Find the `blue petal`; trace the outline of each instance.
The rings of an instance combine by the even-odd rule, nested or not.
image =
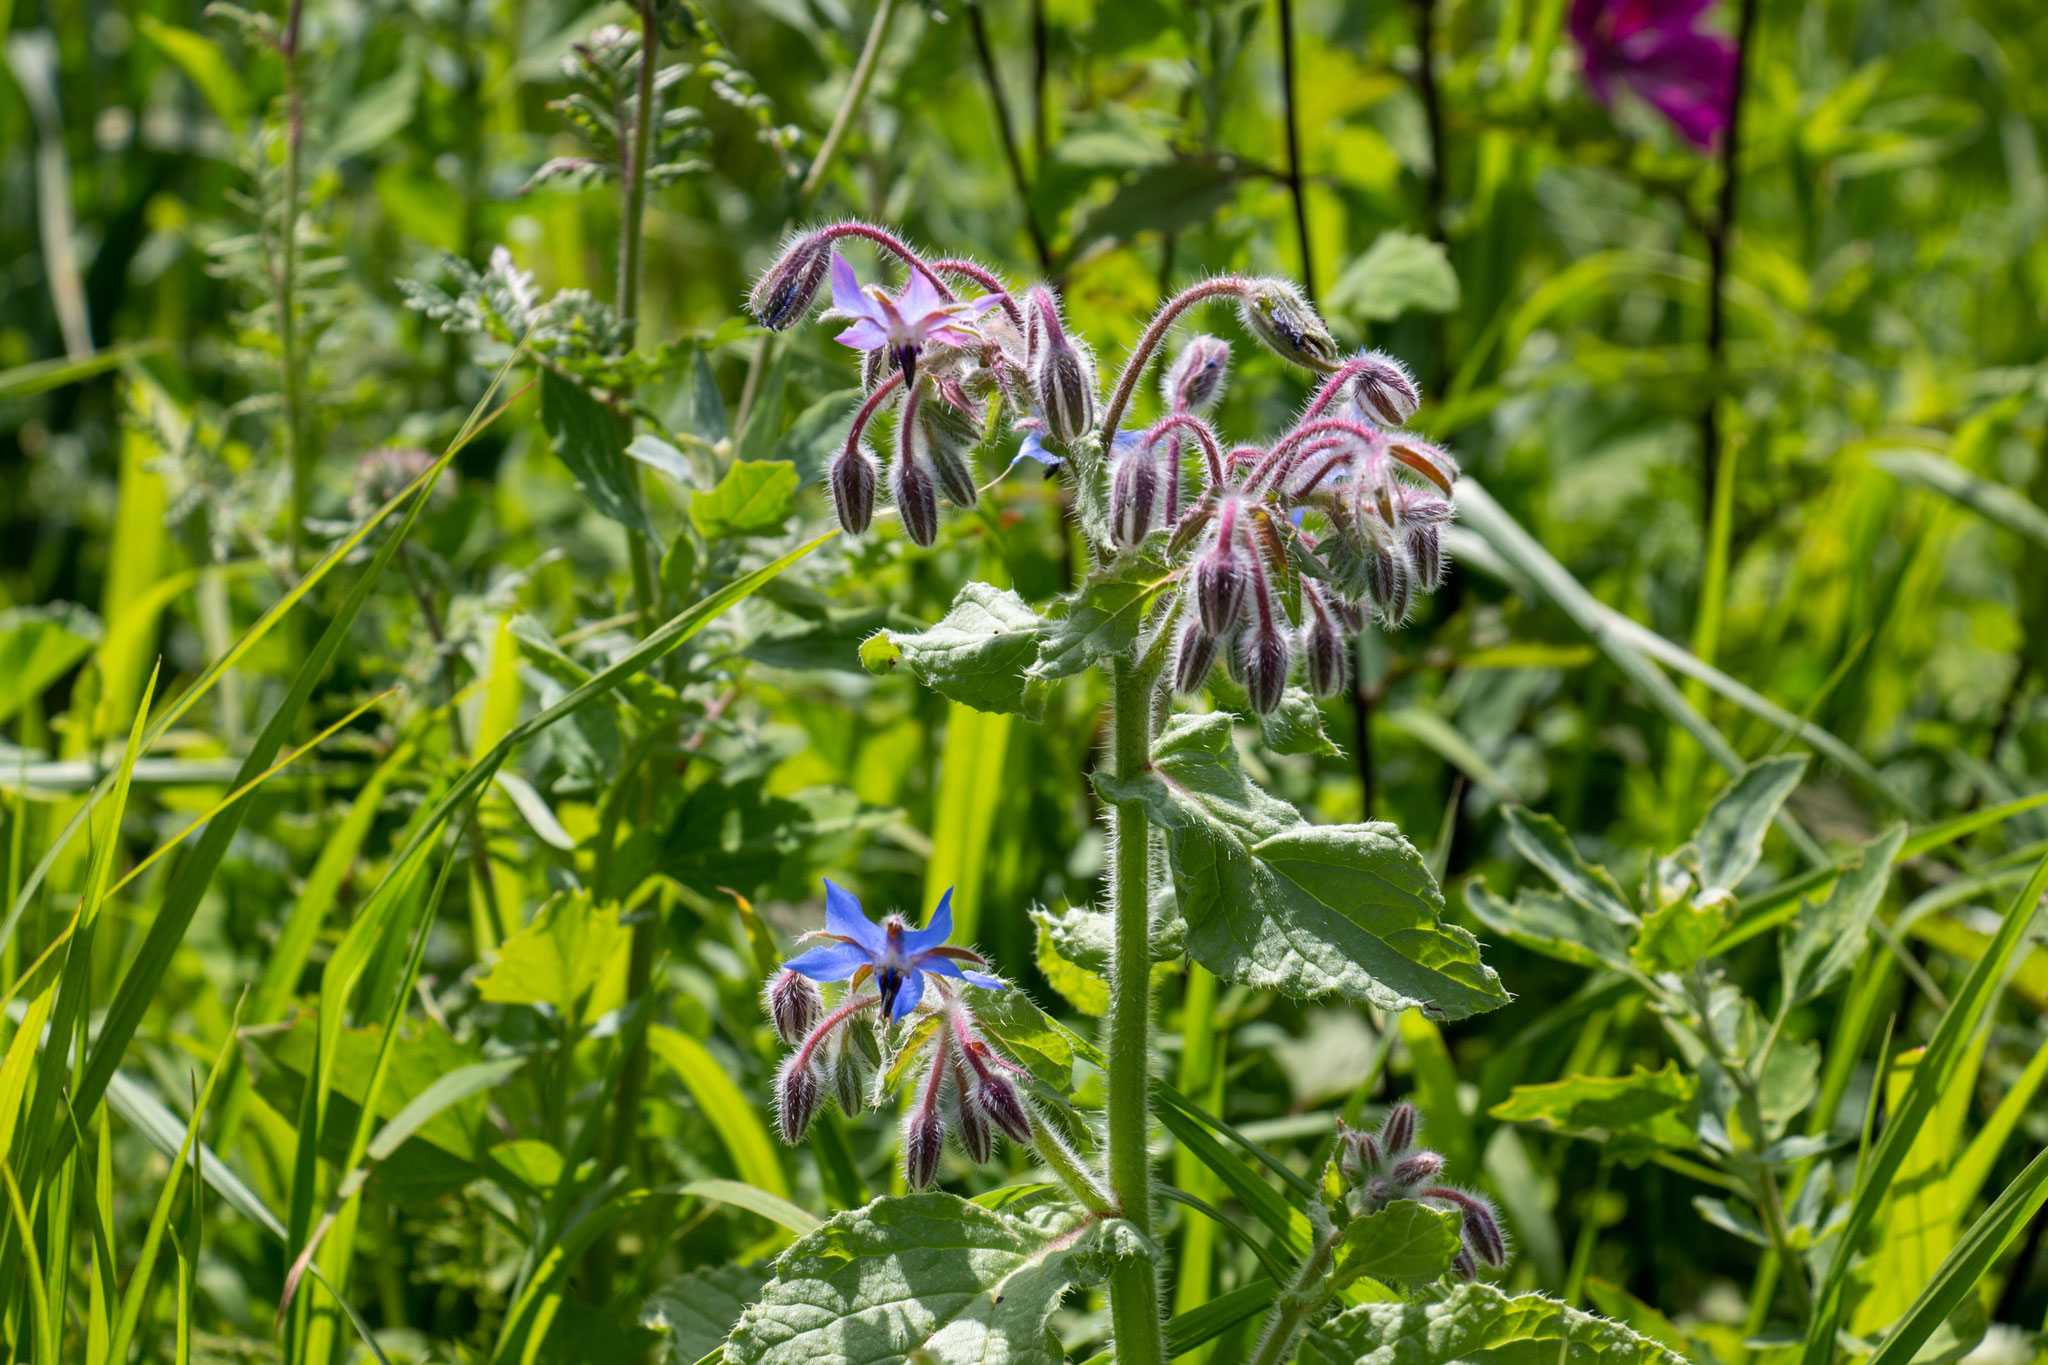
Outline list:
[[[885,932],[866,917],[857,898],[828,879],[824,883],[826,890],[826,931],[861,945],[872,958],[887,951]]]
[[[1142,438],[1144,434],[1141,430],[1125,428],[1120,430],[1113,439],[1112,445],[1113,451],[1120,451],[1125,450],[1137,444]]]
[[[953,920],[950,904],[952,888],[944,893],[925,929],[907,931],[903,937],[904,952],[912,957],[945,944],[953,933]]]
[[[963,969],[960,974],[968,983],[985,989],[996,990],[1009,990],[1009,984],[999,978],[969,969]]]
[[[818,982],[833,982],[847,979],[862,967],[872,965],[873,955],[857,943],[834,942],[811,950],[785,962],[785,968]]]
[[[895,1000],[891,1018],[899,1021],[911,1013],[920,1001],[924,990],[924,976],[922,971],[913,969],[907,973]]]
[[[1045,449],[1039,432],[1033,431],[1027,433],[1011,463],[1011,468],[1026,459],[1035,460],[1051,470],[1057,470],[1062,463],[1061,459]]]

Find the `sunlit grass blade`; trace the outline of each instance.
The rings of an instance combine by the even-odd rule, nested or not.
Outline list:
[[[673,1193],[712,1200],[751,1212],[801,1237],[821,1225],[821,1220],[783,1196],[743,1182],[714,1179],[703,1179],[683,1183],[672,1188]]]
[[[155,1205],[138,1257],[119,1305],[108,1359],[118,1362],[126,1361],[148,1299],[155,1262],[161,1247],[180,1182],[193,1158],[193,1149],[211,1099],[236,1042],[232,1028],[220,1047],[196,1101],[182,1140]],[[201,1168],[194,1164],[195,1177]]]
[[[0,371],[0,401],[21,401],[111,371],[129,361],[164,350],[167,345],[162,339],[153,339],[114,346],[75,359],[66,357],[20,365]]]
[[[1309,1246],[1310,1228],[1307,1219],[1246,1162],[1226,1149],[1198,1122],[1178,1106],[1163,1102],[1154,1110],[1163,1125],[1192,1156],[1213,1172],[1243,1205],[1275,1234],[1291,1255],[1301,1256]]]
[[[1927,451],[1900,450],[1874,455],[1871,462],[1902,481],[1933,491],[1975,512],[1986,519],[2014,533],[2048,548],[2048,512],[2010,487],[1978,475],[1951,460]]]
[[[787,1199],[790,1190],[774,1143],[754,1104],[748,1100],[714,1056],[696,1039],[671,1028],[657,1025],[649,1028],[648,1045],[651,1054],[675,1072],[733,1161],[733,1169],[741,1181]]]
[[[2044,857],[2005,915],[1999,929],[1943,1015],[1904,1096],[1865,1157],[1859,1158],[1855,1190],[1824,1273],[1816,1287],[1814,1313],[1808,1324],[1803,1354],[1804,1365],[1826,1365],[1833,1357],[1837,1327],[1854,1257],[1912,1144],[1956,1069],[1963,1064],[1966,1047],[1995,998],[2008,965],[2035,919],[2048,883],[2048,857]]]
[[[4,1153],[0,1153],[0,1178],[4,1178],[12,1223],[23,1248],[21,1253],[28,1280],[28,1294],[39,1359],[53,1361],[59,1360],[59,1325],[52,1320],[48,1299],[48,1283],[36,1244],[34,1227],[13,1170]]]
[[[2048,1199],[2048,1151],[2043,1151],[2017,1176],[1979,1220],[1968,1229],[1910,1308],[1868,1361],[1868,1365],[1909,1365],[1921,1348],[1959,1304],[1980,1285],[1998,1257]]]

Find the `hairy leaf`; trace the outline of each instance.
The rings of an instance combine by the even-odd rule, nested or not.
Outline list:
[[[861,662],[872,672],[883,674],[905,666],[919,682],[946,697],[983,711],[1020,714],[1036,721],[1043,713],[1046,685],[1026,678],[1026,671],[1037,657],[1048,624],[1015,592],[972,581],[961,588],[945,618],[925,631],[913,633],[883,631],[861,646]]]
[[[1555,882],[1562,893],[1576,903],[1622,925],[1633,925],[1637,918],[1625,895],[1604,868],[1586,863],[1577,852],[1565,830],[1553,818],[1515,805],[1504,810],[1510,840],[1519,852]]]
[[[1870,920],[1881,902],[1906,833],[1903,825],[1892,828],[1866,846],[1857,860],[1841,872],[1826,898],[1817,905],[1803,900],[1796,918],[1785,930],[1781,938],[1780,957],[1784,997],[1791,1002],[1805,1001],[1822,994],[1849,972],[1864,953]]]
[[[1515,1087],[1507,1100],[1490,1109],[1491,1116],[1507,1121],[1543,1123],[1560,1131],[1581,1134],[1606,1134],[1631,1141],[1616,1145],[1627,1150],[1630,1159],[1641,1160],[1644,1144],[1683,1149],[1696,1145],[1688,1113],[1694,1101],[1697,1083],[1671,1063],[1652,1073],[1639,1065],[1629,1075],[1616,1077],[1574,1076],[1553,1083]]]
[[[1701,900],[1732,899],[1734,890],[1756,865],[1770,824],[1803,777],[1808,761],[1803,754],[1767,759],[1752,766],[1715,800],[1695,835]]]
[[[1434,1017],[1457,1018],[1500,1006],[1509,999],[1469,932],[1442,922],[1443,899],[1420,856],[1392,824],[1314,826],[1250,781],[1238,763],[1228,715],[1178,716],[1155,745],[1153,770],[1128,783],[1097,775],[1097,787],[1108,801],[1140,800],[1168,835],[1171,868],[1190,953],[1222,978],[1303,997],[1335,992],[1391,1010],[1418,1008]]]
[[[772,1272],[762,1267],[728,1264],[701,1268],[673,1278],[657,1288],[643,1309],[639,1324],[661,1334],[664,1365],[691,1365],[718,1349],[744,1311],[772,1278]]]
[[[1353,1219],[1336,1251],[1334,1282],[1339,1287],[1364,1275],[1392,1284],[1419,1285],[1439,1279],[1448,1272],[1460,1246],[1462,1214],[1436,1209],[1412,1200],[1396,1200],[1377,1213]]]
[[[776,1276],[739,1319],[725,1348],[725,1365],[816,1365],[820,1360],[865,1365],[916,1357],[942,1365],[1057,1365],[1064,1356],[1046,1328],[1052,1311],[1067,1288],[1093,1279],[1088,1238],[1061,1245],[1080,1220],[1073,1210],[1043,1206],[1020,1216],[989,1210],[952,1195],[934,1192],[880,1200],[837,1216],[790,1247],[776,1263]]]
[[[1628,969],[1628,951],[1618,926],[1611,920],[1566,897],[1524,889],[1512,903],[1504,903],[1490,891],[1477,876],[1464,884],[1467,909],[1488,929],[1539,954],[1582,967]]]
[[[1681,1365],[1682,1358],[1626,1327],[1571,1308],[1537,1293],[1509,1296],[1485,1283],[1466,1283],[1436,1301],[1362,1305],[1342,1312],[1326,1326],[1324,1335],[1347,1343],[1358,1365],[1582,1365]]]
[[[1075,591],[1053,603],[1030,678],[1053,680],[1077,674],[1103,660],[1130,650],[1144,617],[1167,575],[1163,563],[1140,546],[1092,574]]]

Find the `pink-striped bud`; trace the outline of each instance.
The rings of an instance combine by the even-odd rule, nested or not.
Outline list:
[[[826,1089],[826,1079],[815,1058],[799,1066],[802,1053],[792,1053],[785,1061],[778,1075],[775,1091],[778,1127],[783,1140],[792,1145],[801,1142],[816,1114]]]
[[[904,1157],[906,1182],[913,1191],[928,1188],[935,1180],[946,1137],[946,1126],[935,1104],[914,1109],[906,1122],[904,1134]]]
[[[1170,412],[1206,412],[1220,400],[1226,383],[1230,353],[1229,345],[1219,338],[1204,333],[1188,339],[1163,377],[1161,388],[1162,401]]]
[[[1028,1145],[1034,1137],[1029,1111],[1014,1085],[1005,1077],[992,1073],[980,1078],[974,1089],[974,1098],[981,1108],[997,1126],[1017,1143]]]
[[[1153,450],[1142,448],[1130,449],[1119,456],[1113,468],[1110,503],[1112,540],[1120,547],[1127,548],[1138,545],[1155,526],[1161,498],[1160,460]]]
[[[1243,664],[1243,683],[1251,709],[1260,714],[1268,714],[1279,707],[1286,686],[1291,654],[1287,633],[1268,622],[1249,630]]]
[[[862,444],[856,444],[842,451],[833,461],[827,475],[836,512],[843,530],[850,535],[861,535],[871,523],[875,502],[877,483],[877,464]]]
[[[1391,1109],[1381,1128],[1379,1136],[1380,1144],[1389,1159],[1396,1158],[1412,1145],[1419,1125],[1419,1114],[1412,1104],[1403,1101]]]
[[[1403,545],[1392,537],[1383,536],[1367,547],[1364,560],[1366,588],[1382,622],[1389,626],[1399,626],[1407,617],[1412,605],[1414,589],[1414,573]]]
[[[1435,592],[1442,582],[1443,564],[1441,533],[1438,527],[1429,525],[1413,525],[1405,528],[1404,545],[1413,574],[1416,590],[1426,594]]]
[[[1463,1220],[1461,1231],[1465,1244],[1478,1259],[1497,1268],[1506,1263],[1506,1245],[1492,1203],[1481,1196],[1451,1186],[1430,1186],[1420,1191],[1421,1199],[1451,1204],[1461,1213]]]
[[[1453,1259],[1451,1269],[1459,1278],[1469,1281],[1477,1278],[1477,1266],[1469,1246],[1461,1243]]]
[[[1327,610],[1315,612],[1304,633],[1303,650],[1306,675],[1311,691],[1319,698],[1334,697],[1344,691],[1348,680],[1349,650],[1344,636]]]
[[[749,310],[760,325],[772,331],[785,330],[811,308],[827,276],[831,253],[830,239],[824,233],[811,233],[794,239],[757,282],[749,298]]]
[[[1383,428],[1398,428],[1414,415],[1420,404],[1419,390],[1408,370],[1399,360],[1383,352],[1373,351],[1359,358],[1359,363],[1364,367],[1351,383],[1351,395],[1366,419]]]
[[[1201,623],[1211,634],[1222,635],[1238,625],[1251,577],[1251,571],[1241,550],[1219,538],[1215,546],[1196,560],[1191,570],[1192,594]]]
[[[920,460],[900,451],[890,468],[890,497],[897,508],[906,533],[912,542],[922,548],[929,548],[936,542],[938,531],[938,515],[936,491],[931,473]]]
[[[1381,1161],[1381,1153],[1377,1142],[1371,1133],[1346,1128],[1339,1137],[1338,1160],[1339,1171],[1347,1184],[1355,1187],[1361,1185],[1377,1171]]]
[[[823,1016],[823,1001],[818,989],[811,981],[795,972],[783,969],[770,979],[764,990],[764,1006],[781,1039],[788,1045],[798,1046]]]
[[[1200,621],[1188,621],[1177,639],[1174,661],[1174,689],[1184,695],[1193,695],[1201,690],[1217,659],[1221,640],[1207,630]]]
[[[1024,305],[1031,317],[1032,351],[1029,362],[1029,376],[1034,400],[1044,416],[1050,436],[1068,446],[1092,429],[1096,413],[1094,364],[1087,351],[1068,336],[1059,316],[1057,301],[1048,289],[1036,288],[1028,292]]]
[[[1389,1172],[1389,1178],[1392,1183],[1403,1188],[1412,1187],[1433,1179],[1440,1175],[1445,1165],[1443,1156],[1432,1151],[1413,1152],[1397,1161]]]
[[[994,1128],[989,1115],[979,1106],[973,1093],[962,1086],[957,1107],[957,1129],[962,1149],[975,1164],[986,1164],[993,1158],[995,1144]]]

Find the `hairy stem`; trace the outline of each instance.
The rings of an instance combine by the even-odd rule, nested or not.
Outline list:
[[[1126,408],[1150,361],[1179,315],[1197,303],[1222,296],[1237,297],[1249,286],[1250,281],[1238,276],[1223,276],[1204,281],[1184,291],[1163,305],[1136,344],[1103,411],[1099,429],[1103,450],[1110,451]]]
[[[1151,960],[1149,824],[1142,802],[1126,801],[1114,806],[1111,892],[1115,921],[1107,1057],[1107,1175],[1118,1211],[1143,1237],[1153,1236],[1149,1127],[1149,1031]],[[1165,1360],[1157,1269],[1149,1258],[1130,1257],[1117,1262],[1110,1279],[1113,1326],[1119,1365],[1160,1365]],[[1149,767],[1151,715],[1150,690],[1145,671],[1133,658],[1114,661],[1109,719],[1116,777],[1133,782]]]
[[[1310,1317],[1327,1298],[1322,1284],[1330,1268],[1335,1247],[1341,1239],[1340,1233],[1334,1227],[1319,1236],[1303,1259],[1293,1280],[1282,1293],[1270,1313],[1248,1365],[1279,1365]]]

